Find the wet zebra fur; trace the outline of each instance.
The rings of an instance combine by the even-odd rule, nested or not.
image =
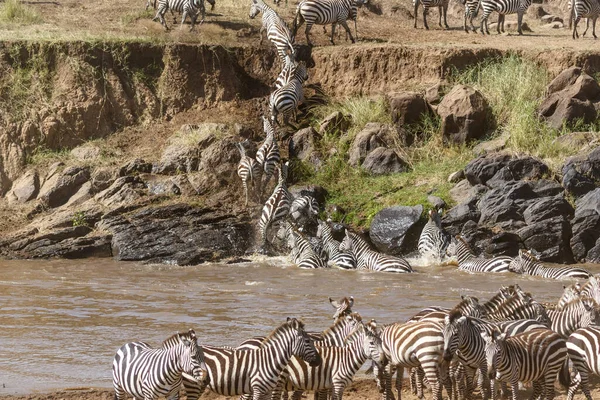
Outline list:
[[[422,257],[431,258],[439,262],[445,257],[447,247],[450,243],[450,235],[442,230],[440,217],[442,210],[431,209],[428,214],[428,221],[421,232],[418,243],[418,248],[419,252]]]
[[[308,240],[299,232],[292,228],[288,221],[289,231],[288,244],[291,249],[290,255],[294,263],[300,268],[310,269],[323,268],[327,268],[328,266],[326,261],[320,255],[316,253]]]
[[[263,177],[261,182],[259,182],[259,194],[262,195],[275,171],[276,167],[280,164],[281,158],[280,151],[275,134],[275,130],[269,119],[262,115],[263,125],[263,129],[266,136],[264,141],[256,152],[256,161],[261,167],[263,172],[262,173]]]
[[[261,239],[261,245],[264,251],[267,244],[267,239],[268,229],[277,222],[282,220],[288,216],[292,198],[287,188],[286,179],[287,181],[287,176],[288,162],[287,162],[278,168],[279,174],[279,180],[271,195],[264,204],[259,222],[259,231]]]
[[[271,113],[271,119],[272,123],[279,124],[278,119],[278,114],[283,114],[283,121],[285,125],[289,125],[289,118],[293,115],[295,119],[298,106],[304,99],[303,88],[303,84],[308,78],[307,70],[304,62],[300,62],[292,68],[293,72],[290,79],[281,87],[271,93],[269,99],[269,105]]]
[[[254,159],[246,155],[246,151],[242,143],[237,143],[237,146],[240,153],[240,160],[238,164],[237,171],[238,176],[241,178],[245,196],[245,205],[247,208],[249,198],[248,183],[251,183],[254,191],[257,192],[257,185],[260,185],[262,170],[261,165]]]
[[[419,4],[422,4],[423,8],[423,23],[426,30],[429,30],[426,17],[429,9],[434,7],[438,7],[439,11],[439,26],[442,27],[442,17],[443,15],[444,23],[443,27],[446,29],[450,29],[447,23],[447,12],[449,0],[413,0],[414,12],[414,28],[417,28],[418,10]]]
[[[191,19],[191,23],[190,32],[194,29],[197,17],[200,12],[202,13],[201,25],[205,19],[205,7],[204,0],[159,0],[158,3],[156,16],[153,19],[153,21],[159,20],[167,32],[169,29],[164,18],[165,12],[169,9],[176,12],[183,12],[182,17],[181,26],[183,29],[183,25],[186,18],[189,15]]]
[[[580,296],[584,297],[590,297],[596,301],[596,303],[600,304],[600,274],[596,274],[589,278],[584,284],[581,288]]]
[[[300,357],[313,366],[317,366],[321,363],[321,359],[311,339],[305,331],[303,322],[289,317],[288,321],[278,327],[255,349],[243,350],[210,346],[203,346],[209,381],[205,387],[184,377],[184,386],[188,400],[197,400],[207,387],[215,393],[226,396],[234,396],[251,393],[254,400],[259,400],[268,397],[275,388],[278,382],[280,374],[293,356]]]
[[[485,351],[489,377],[495,376],[498,380],[510,383],[512,391],[512,399],[517,400],[518,382],[533,383],[533,393],[531,399],[540,396],[547,400],[554,399],[554,384],[557,374],[566,358],[567,352],[566,341],[558,334],[549,329],[536,329],[509,337],[504,333],[493,331],[491,335],[481,332],[486,344]]]
[[[405,273],[414,272],[412,268],[408,262],[402,258],[388,255],[380,253],[371,249],[365,241],[357,235],[346,230],[344,238],[340,245],[339,250],[345,252],[352,252],[357,261],[357,269],[362,270],[369,270],[385,272],[390,272]]]
[[[325,250],[331,263],[339,268],[346,269],[356,269],[357,263],[355,258],[352,252],[348,252],[340,251],[340,242],[334,239],[332,233],[331,229],[327,222],[320,220],[318,222],[317,237],[321,238]]]
[[[288,27],[284,20],[270,7],[261,0],[252,0],[249,16],[252,19],[262,12],[262,24],[259,35],[260,35],[260,40],[259,45],[262,45],[263,39],[263,33],[265,32],[268,39],[274,44],[277,49],[278,54],[281,60],[284,61],[287,54],[294,54],[295,51],[293,45],[294,40]]]
[[[522,28],[522,19],[527,9],[531,4],[532,0],[480,0],[480,6],[483,11],[480,25],[481,33],[484,34],[489,34],[489,31],[487,27],[487,21],[490,15],[493,11],[497,11],[500,15],[504,15],[517,13],[518,31],[519,35],[523,35]],[[503,17],[499,19],[497,29],[500,34],[500,25],[503,24]]]
[[[113,361],[113,384],[115,391],[115,399],[124,400],[129,396],[140,399],[148,400],[163,397],[171,398],[178,395],[184,373],[197,382],[204,382],[207,374],[202,348],[198,345],[194,330],[190,330],[186,336],[178,333],[167,339],[160,348],[151,348],[148,344],[141,342],[131,342],[124,345],[117,351]]]
[[[589,387],[589,374],[600,375],[600,326],[589,326],[589,327],[578,329],[570,335],[567,341],[567,346],[568,356],[573,366],[573,371],[576,375],[574,380],[570,382],[570,374],[568,370],[560,372],[563,376],[562,381],[569,383],[569,387],[567,396],[567,400],[572,400],[578,389],[581,388],[587,400],[593,400]],[[563,368],[565,370],[566,364]]]
[[[531,275],[540,276],[545,278],[558,279],[587,279],[593,275],[583,268],[576,268],[567,266],[561,267],[554,267],[552,268],[543,266],[531,252],[521,249],[517,257],[514,258],[509,265],[509,268],[511,272],[527,275]]]
[[[325,25],[332,24],[330,43],[335,44],[333,39],[336,25],[339,24],[344,28],[352,43],[355,43],[355,39],[352,34],[347,24],[348,19],[354,20],[356,29],[357,10],[358,6],[364,4],[364,0],[301,0],[297,7],[293,27],[293,36],[296,37],[297,31],[303,23],[306,23],[305,33],[308,46],[312,46],[309,35],[311,29],[313,25]]]
[[[487,315],[487,319],[491,321],[499,322],[522,319],[532,319],[542,323],[549,327],[551,325],[551,321],[545,308],[539,303],[533,300],[525,301],[522,298],[514,297],[509,299],[496,311]]]
[[[318,203],[314,197],[307,195],[301,195],[293,200],[290,209],[290,218],[297,227],[301,228],[308,224],[316,222],[320,207]]]
[[[449,254],[453,254],[451,248],[454,247],[453,249],[458,261],[458,269],[463,271],[476,272],[492,272],[494,273],[509,272],[509,265],[512,260],[512,257],[500,256],[489,259],[480,258],[474,256],[465,240],[461,237],[457,236],[455,241],[453,241],[448,250]]]

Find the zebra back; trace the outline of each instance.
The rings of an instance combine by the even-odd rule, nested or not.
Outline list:
[[[600,324],[600,314],[595,301],[590,298],[580,298],[567,303],[562,310],[548,310],[547,313],[551,321],[551,329],[567,339],[574,330],[592,325],[596,325]]]
[[[488,259],[475,257],[472,253],[468,244],[461,236],[456,236],[455,249],[458,262],[458,269],[471,272],[492,272],[497,273],[509,271],[509,265],[512,260],[512,257],[501,256]]]
[[[581,291],[582,287],[579,283],[575,283],[568,286],[563,285],[563,293],[560,298],[557,304],[556,309],[558,310],[562,310],[566,304],[573,300],[581,298]]]
[[[529,251],[521,249],[517,257],[510,262],[509,269],[513,272],[521,274],[543,276],[541,277],[556,279],[568,278],[575,279],[588,279],[591,275],[586,269],[569,267],[568,266],[551,268],[543,266],[535,256]]]
[[[589,278],[586,283],[582,286],[581,291],[581,296],[590,297],[594,299],[600,305],[600,274],[596,274]]]
[[[379,253],[371,249],[367,242],[357,235],[346,230],[345,237],[340,245],[340,250],[352,252],[357,260],[357,269],[365,269],[377,271],[406,273],[407,272],[413,272],[412,268],[408,262],[401,258]]]
[[[428,214],[429,218],[421,233],[418,243],[418,250],[422,257],[431,257],[438,261],[445,257],[444,256],[447,248],[450,243],[450,236],[442,231],[440,215],[442,210],[431,209]]]
[[[311,269],[318,268],[327,268],[327,263],[315,252],[307,239],[303,237],[303,235],[292,228],[291,230],[290,245],[292,249],[291,255],[293,259],[294,263],[296,263],[298,267]]]

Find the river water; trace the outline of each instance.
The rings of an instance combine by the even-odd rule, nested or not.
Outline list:
[[[475,295],[483,300],[492,296],[501,285],[518,283],[540,301],[557,301],[566,282],[507,274],[470,274],[457,271],[455,266],[421,267],[416,274],[389,274],[359,271],[327,270],[301,270],[277,258],[231,265],[213,264],[185,267],[118,262],[108,259],[88,260],[0,261],[0,394],[19,394],[78,387],[111,387],[111,361],[117,349],[126,342],[141,340],[155,346],[175,332],[194,328],[203,344],[234,346],[248,337],[267,334],[289,316],[302,318],[308,331],[320,331],[331,325],[333,312],[327,297],[355,296],[354,310],[360,312],[364,319],[374,318],[383,324],[406,319],[429,305],[452,306],[459,302],[461,294]],[[600,272],[599,265],[587,267],[594,273]]]

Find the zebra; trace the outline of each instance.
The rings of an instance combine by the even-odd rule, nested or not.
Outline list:
[[[190,31],[193,32],[197,17],[200,12],[202,13],[201,25],[205,19],[205,9],[204,0],[159,0],[156,15],[153,19],[153,21],[159,20],[167,32],[169,29],[164,18],[164,15],[167,9],[183,13],[181,24],[182,29],[187,15],[190,15],[191,23]]]
[[[558,310],[562,310],[565,306],[567,304],[574,300],[582,298],[581,293],[582,286],[578,283],[567,285],[563,285],[563,293],[561,296],[554,309]]]
[[[563,267],[556,267],[554,268],[544,267],[532,253],[521,249],[517,257],[515,257],[509,265],[509,271],[520,274],[541,276],[545,278],[560,279],[587,279],[593,275],[583,268]]]
[[[565,339],[555,332],[549,329],[536,329],[531,331],[525,332],[509,337],[504,333],[494,330],[490,336],[487,332],[480,333],[486,342],[485,351],[488,376],[503,381],[510,383],[512,391],[512,399],[516,400],[519,380],[524,383],[532,382],[534,387],[532,398],[537,398],[543,394],[545,399],[549,400],[554,398],[554,382],[561,367],[567,356],[567,348]]]
[[[600,315],[596,308],[597,305],[593,299],[589,298],[580,298],[565,305],[562,310],[548,310],[547,314],[551,321],[551,329],[565,338],[568,338],[571,333],[577,329],[592,325],[596,325],[600,323]]]
[[[428,221],[424,227],[419,238],[418,247],[419,252],[422,257],[432,258],[438,262],[443,259],[447,248],[450,243],[450,237],[446,232],[442,230],[440,217],[442,210],[431,209],[428,214]]]
[[[445,367],[442,363],[443,348],[444,342],[441,325],[432,321],[422,321],[411,323],[395,323],[384,327],[381,334],[382,346],[382,355],[381,370],[375,373],[381,376],[379,384],[381,390],[385,392],[387,398],[392,397],[391,380],[394,370],[397,370],[398,377],[402,377],[405,368],[421,367],[427,380],[431,386],[433,394],[433,399],[441,399],[440,379],[445,373]],[[398,392],[398,400],[401,396],[402,379],[396,379],[396,388]]]
[[[357,265],[356,259],[352,252],[344,252],[339,250],[340,243],[333,238],[331,229],[327,222],[320,220],[318,222],[318,226],[316,235],[322,240],[325,250],[331,263],[342,269],[356,269]]]
[[[277,384],[280,375],[293,356],[300,357],[314,367],[320,365],[321,358],[315,347],[313,342],[304,329],[304,325],[301,321],[294,318],[288,318],[286,322],[275,329],[262,342],[259,348],[248,350],[242,350],[209,346],[203,346],[204,353],[209,379],[207,385],[201,385],[184,377],[184,387],[186,391],[188,400],[197,400],[207,387],[212,391],[223,396],[233,396],[251,393],[254,400],[267,399]]]
[[[454,244],[449,246],[447,251],[451,256],[453,252],[457,257],[459,270],[473,272],[492,272],[494,273],[509,272],[509,265],[513,258],[506,256],[500,256],[489,259],[475,257],[471,252],[469,246],[461,236],[456,236],[456,240],[452,242]]]
[[[277,118],[278,114],[283,114],[283,120],[285,125],[289,125],[289,117],[293,114],[295,119],[298,106],[304,99],[303,89],[302,85],[308,78],[307,70],[304,62],[299,62],[293,69],[290,80],[282,86],[271,93],[269,99],[269,105],[271,113],[271,121],[276,124],[279,124]]]
[[[461,301],[454,307],[452,309],[435,306],[429,307],[422,310],[407,320],[406,322],[415,322],[427,319],[429,320],[436,319],[440,322],[443,322],[446,317],[450,312],[454,311],[466,316],[470,316],[479,318],[483,318],[486,314],[482,306],[479,302],[479,299],[473,296],[461,296]]]
[[[517,296],[517,294],[514,287],[519,285],[511,285],[509,286],[502,286],[498,292],[491,298],[482,304],[486,315],[491,314],[495,312],[503,306],[508,300],[513,298]]]
[[[287,54],[284,59],[284,65],[282,69],[275,82],[275,87],[274,85],[275,90],[282,87],[292,79],[294,73],[294,69],[297,68],[298,64],[293,55]]]
[[[257,151],[256,158],[257,163],[262,166],[263,174],[263,180],[260,184],[259,192],[262,197],[262,193],[269,183],[270,179],[281,160],[280,150],[277,141],[275,134],[275,130],[271,123],[271,121],[263,115],[262,117],[263,123],[263,129],[266,135],[265,139]]]
[[[291,34],[284,20],[270,7],[261,0],[252,0],[249,15],[251,19],[255,18],[258,14],[262,12],[262,25],[260,31],[260,40],[259,45],[262,45],[263,39],[263,33],[266,31],[267,38],[274,44],[277,49],[278,54],[282,61],[285,61],[286,54],[294,54],[295,50],[293,46],[294,39]]]
[[[358,320],[358,325],[345,340],[344,346],[317,346],[322,362],[319,367],[311,368],[304,362],[294,357],[290,362],[283,377],[287,376],[286,390],[296,390],[292,399],[299,400],[301,395],[301,390],[313,390],[317,392],[333,388],[333,399],[342,400],[344,388],[352,382],[353,377],[360,367],[369,359],[379,366],[381,350],[381,339],[373,330],[367,328],[358,314],[354,316],[347,316],[347,318],[354,318]],[[369,323],[376,325],[375,320]],[[276,394],[273,398],[280,398]]]
[[[570,335],[567,341],[567,348],[568,356],[573,366],[573,372],[576,373],[576,378],[570,383],[567,396],[567,400],[572,400],[577,390],[581,388],[587,400],[593,400],[588,386],[589,374],[590,372],[596,375],[600,375],[600,326],[590,326],[576,330]],[[568,371],[565,371],[567,376],[569,375]],[[569,379],[562,379],[568,381]]]
[[[361,5],[365,4],[366,0],[301,0],[297,7],[293,27],[293,37],[296,37],[297,32],[301,25],[306,22],[305,34],[308,46],[312,46],[309,35],[312,25],[325,25],[332,24],[330,41],[333,46],[335,44],[333,39],[336,25],[339,24],[344,28],[352,43],[355,43],[355,39],[352,35],[346,21],[352,18],[355,22],[355,29],[356,31],[357,8]]]
[[[439,26],[442,27],[442,15],[444,20],[444,28],[449,30],[449,26],[447,23],[447,12],[449,0],[413,0],[414,12],[414,28],[417,28],[418,8],[421,3],[423,6],[423,21],[425,29],[429,30],[426,17],[429,9],[433,7],[438,7],[439,11]]]
[[[264,204],[259,222],[259,229],[263,250],[267,243],[267,231],[269,227],[282,220],[288,216],[292,199],[286,185],[288,162],[287,162],[281,166],[277,168],[279,172],[279,181],[273,192]]]
[[[479,10],[480,0],[466,0],[464,3],[465,10],[464,17],[464,29],[466,33],[469,33],[469,29],[467,27],[467,18],[471,26],[471,30],[474,32],[477,32],[477,27],[475,27],[473,23],[473,19],[477,16]]]
[[[354,304],[354,300],[353,295],[349,297],[344,297],[339,300],[335,300],[329,297],[329,302],[336,310],[335,314],[332,316],[335,321],[338,317],[352,313],[352,308]]]
[[[294,263],[300,268],[310,269],[323,268],[328,268],[327,262],[316,253],[310,244],[308,240],[303,237],[302,234],[291,228],[288,240],[289,240],[288,245],[292,250],[290,254]]]
[[[521,319],[533,319],[546,325],[549,327],[551,325],[551,321],[545,308],[538,302],[531,300],[526,302],[517,297],[513,297],[505,302],[497,311],[487,314],[487,319],[498,322]]]
[[[290,209],[290,217],[296,226],[303,227],[308,224],[315,222],[319,213],[320,208],[318,203],[314,197],[307,195],[301,195],[293,200]]]
[[[245,207],[249,206],[248,205],[248,180],[252,183],[254,190],[256,187],[256,181],[260,182],[261,173],[262,171],[261,166],[256,160],[251,157],[246,155],[245,149],[241,142],[236,144],[240,153],[240,160],[238,164],[237,171],[238,176],[241,178],[243,187],[245,194]]]
[[[586,282],[581,288],[580,296],[584,297],[590,297],[596,301],[596,303],[600,304],[600,274],[596,274],[589,278]]]
[[[352,252],[357,261],[357,269],[362,270],[370,270],[384,272],[388,272],[407,273],[414,272],[412,268],[408,262],[402,258],[388,255],[377,252],[371,249],[365,241],[357,235],[345,229],[345,237],[340,245],[339,250],[345,252]]]
[[[523,16],[527,9],[531,4],[533,0],[480,0],[480,6],[483,10],[482,18],[480,24],[481,34],[489,34],[487,22],[489,16],[493,11],[497,11],[501,15],[517,13],[518,25],[518,31],[519,35],[523,35],[522,28],[522,22]],[[500,34],[500,28],[504,21],[503,17],[498,20],[497,30]],[[484,23],[485,25],[485,31],[484,28]]]
[[[133,342],[127,343],[118,349],[114,358],[112,370],[115,393],[115,399],[124,400],[129,396],[139,399],[151,400],[160,397],[172,398],[178,394],[182,381],[182,374],[186,374],[198,384],[204,382],[207,375],[207,370],[202,349],[198,344],[194,330],[190,330],[186,336],[177,333],[166,340],[160,348],[152,348],[144,342]]]
[[[596,39],[595,28],[596,22],[600,13],[600,2],[597,0],[573,0],[572,10],[573,24],[573,31],[572,35],[573,39],[580,37],[577,30],[577,26],[581,18],[587,18],[586,31],[585,29],[584,36],[587,31],[589,26],[589,20],[592,19],[592,32],[594,39]]]

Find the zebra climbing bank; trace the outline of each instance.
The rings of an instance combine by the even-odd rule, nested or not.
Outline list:
[[[289,120],[292,115],[295,120],[298,107],[304,100],[303,83],[308,80],[308,74],[306,66],[304,62],[298,62],[292,69],[289,80],[282,86],[271,93],[269,99],[269,106],[271,113],[271,121],[278,125],[278,115],[283,113],[283,121],[285,125],[290,125]]]
[[[262,117],[263,123],[263,129],[266,136],[264,141],[256,152],[256,160],[262,169],[262,175],[261,180],[258,184],[259,188],[258,190],[260,199],[262,199],[262,194],[267,187],[271,178],[273,175],[276,168],[280,163],[281,159],[280,150],[277,141],[274,127],[269,119],[263,115]]]
[[[259,45],[262,45],[263,37],[263,33],[265,32],[268,39],[274,44],[277,49],[278,54],[281,60],[284,61],[287,54],[294,54],[293,42],[294,40],[288,27],[283,19],[270,7],[261,0],[252,0],[249,15],[251,19],[255,18],[258,14],[262,12],[262,25],[260,31],[260,40]]]
[[[424,227],[419,238],[418,245],[418,249],[421,256],[426,258],[430,258],[439,263],[445,256],[447,247],[449,246],[451,237],[441,228],[441,220],[440,218],[442,210],[431,209],[428,214],[428,221]]]
[[[191,24],[190,31],[193,31],[197,20],[198,14],[203,14],[200,23],[201,25],[205,19],[205,7],[204,0],[159,0],[156,15],[153,19],[153,21],[159,20],[167,32],[169,29],[164,18],[164,15],[169,8],[172,11],[181,12],[182,14],[181,27],[183,27],[186,17],[189,15],[191,19]]]
[[[242,143],[237,143],[236,145],[240,153],[240,160],[238,164],[237,173],[242,181],[242,183],[245,195],[245,206],[248,207],[249,193],[248,185],[251,184],[254,192],[258,195],[258,188],[260,185],[262,173],[262,166],[253,158],[247,155],[245,147]]]
[[[141,342],[130,342],[118,349],[113,361],[113,383],[116,400],[124,400],[129,397],[147,400],[163,397],[171,398],[179,392],[181,386],[183,374],[188,374],[190,381],[200,385],[204,385],[207,374],[203,351],[199,345],[194,331],[190,330],[187,334],[182,335],[178,333],[167,339],[160,348],[151,348],[148,344]]]
[[[292,197],[287,188],[287,178],[288,162],[278,167],[279,177],[278,183],[271,195],[264,204],[258,226],[261,239],[261,245],[264,252],[266,249],[267,243],[268,229],[276,223],[282,220],[288,216],[290,207],[293,200]]]
[[[318,226],[316,236],[322,240],[325,251],[327,254],[330,263],[342,269],[356,269],[357,264],[356,259],[352,252],[339,250],[340,242],[334,239],[331,228],[327,222],[320,220],[318,222]]]

